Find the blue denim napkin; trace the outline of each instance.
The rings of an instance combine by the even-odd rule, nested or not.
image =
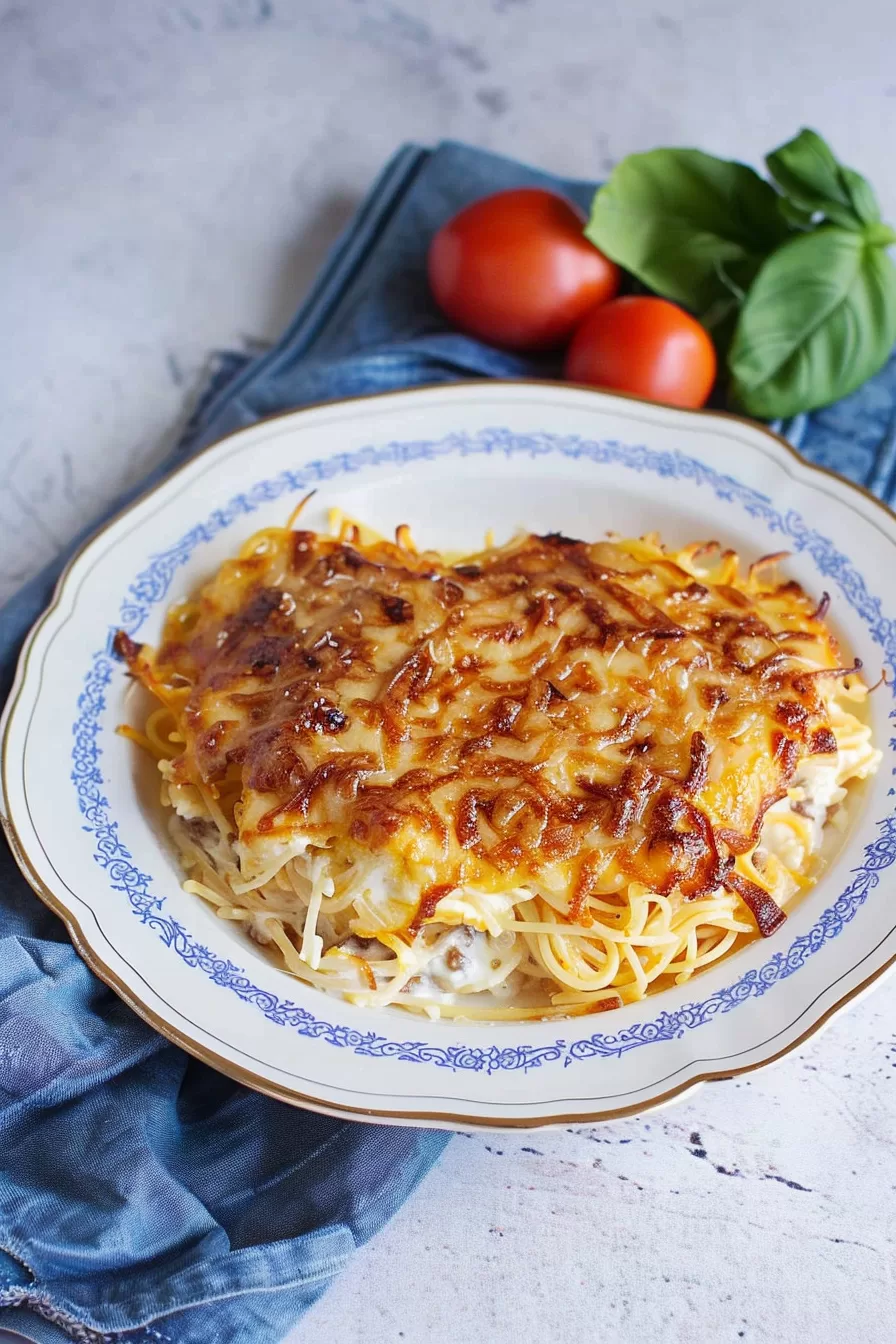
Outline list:
[[[45,1344],[66,1339],[174,1344],[264,1344],[281,1338],[362,1243],[390,1217],[441,1151],[447,1135],[329,1120],[250,1093],[168,1045],[95,979],[74,952],[60,923],[31,895],[4,846],[0,858],[0,1324]],[[233,354],[218,356],[216,371],[181,444],[143,487],[218,436],[272,411],[353,394],[487,375],[551,376],[558,370],[552,358],[529,359],[498,352],[448,330],[428,295],[424,264],[429,239],[446,216],[473,198],[504,187],[534,184],[552,185],[587,206],[593,185],[558,180],[508,160],[449,142],[433,151],[407,146],[386,166],[283,338],[256,360]],[[896,366],[895,359],[859,392],[836,406],[780,426],[808,458],[841,471],[892,502],[896,488]],[[0,666],[7,686],[23,634],[46,603],[63,556],[0,611]]]

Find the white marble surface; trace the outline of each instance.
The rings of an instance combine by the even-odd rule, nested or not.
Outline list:
[[[209,348],[274,337],[302,295],[329,241],[386,156],[402,139],[464,138],[570,174],[599,175],[627,150],[685,142],[752,160],[806,122],[827,133],[844,158],[870,175],[892,220],[896,213],[896,13],[890,0],[754,0],[748,5],[705,0],[451,0],[140,0],[8,0],[0,6],[0,248],[4,320],[0,332],[0,595],[13,589],[154,458]],[[896,984],[889,985],[773,1070],[707,1088],[677,1109],[588,1132],[457,1138],[418,1194],[290,1336],[294,1344],[453,1344],[462,1338],[509,1344],[524,1338],[613,1338],[618,1344],[812,1340],[816,1344],[881,1344],[893,1338],[896,1157]]]

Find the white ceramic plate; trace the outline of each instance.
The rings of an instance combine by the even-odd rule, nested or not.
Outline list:
[[[419,542],[454,549],[478,546],[489,526],[501,541],[518,527],[597,538],[609,527],[630,535],[656,529],[672,544],[714,536],[751,558],[784,548],[794,552],[787,569],[812,592],[831,591],[833,623],[870,672],[896,665],[896,518],[868,495],[809,465],[769,432],[732,418],[678,411],[555,384],[485,382],[356,399],[281,416],[235,434],[194,460],[98,534],[69,567],[48,610],[29,637],[5,720],[3,776],[7,825],[22,869],[40,895],[62,916],[87,963],[157,1029],[222,1071],[282,1099],[328,1111],[438,1126],[566,1124],[618,1116],[672,1099],[704,1080],[756,1067],[793,1048],[896,959],[896,910],[885,871],[894,861],[892,687],[871,696],[874,727],[885,761],[858,801],[845,845],[823,878],[772,939],[757,941],[686,985],[608,1014],[549,1023],[428,1022],[393,1009],[363,1010],[289,979],[235,928],[182,890],[158,811],[155,768],[113,729],[141,712],[121,665],[110,656],[110,636],[119,625],[140,640],[156,640],[168,602],[194,588],[256,528],[281,522],[312,486],[319,491],[303,521],[322,528],[327,507],[335,505],[385,531],[409,521]]]

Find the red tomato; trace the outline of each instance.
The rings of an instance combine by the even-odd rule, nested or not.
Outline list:
[[[436,302],[452,322],[466,332],[495,345],[522,350],[546,349],[564,342],[587,311],[613,297],[620,284],[620,270],[582,235],[584,216],[567,199],[542,189],[527,188],[501,192],[480,200],[463,209],[438,231],[431,244],[428,259],[429,282]]]
[[[709,334],[697,321],[678,306],[666,300],[647,296],[629,296],[606,303],[587,316],[576,330],[566,356],[564,374],[568,380],[634,394],[647,399],[689,408],[700,408],[708,398],[716,377],[716,354]]]

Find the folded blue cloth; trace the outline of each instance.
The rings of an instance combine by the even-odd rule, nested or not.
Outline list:
[[[0,859],[0,1324],[45,1344],[66,1339],[198,1344],[278,1341],[362,1243],[390,1217],[441,1151],[447,1135],[329,1120],[250,1093],[167,1044],[96,980],[75,954],[60,923],[33,897],[4,846]],[[432,152],[407,146],[387,165],[287,332],[271,351],[256,359],[225,354],[181,444],[142,487],[212,440],[269,412],[347,395],[487,375],[550,375],[558,371],[552,358],[527,359],[499,352],[447,330],[428,294],[424,271],[427,242],[444,218],[470,199],[504,187],[537,184],[558,188],[586,206],[594,186],[564,181],[462,145],[446,144]],[[856,394],[838,405],[781,427],[809,458],[843,472],[892,501],[896,487],[896,359]],[[7,687],[22,636],[48,600],[62,556],[0,612],[0,662]]]

